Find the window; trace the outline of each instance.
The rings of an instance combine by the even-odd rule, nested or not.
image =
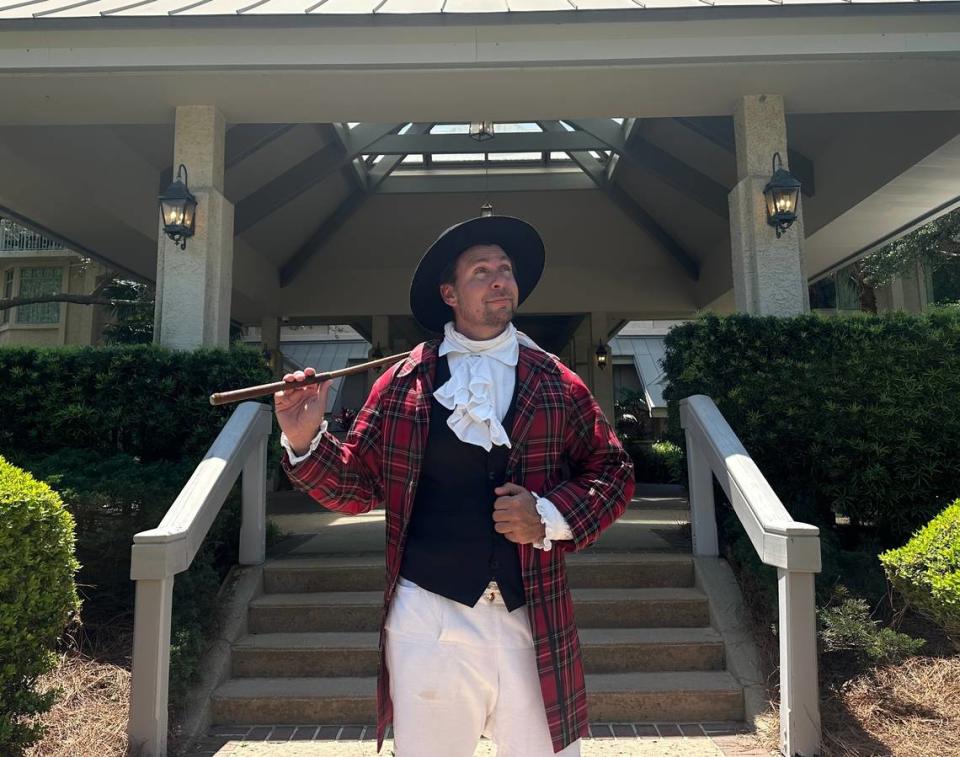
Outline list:
[[[4,299],[9,299],[13,297],[13,285],[14,271],[11,267],[4,272],[2,295]],[[10,317],[10,309],[5,309],[0,314],[0,325],[9,323]]]
[[[837,295],[835,277],[831,275],[820,280],[809,286],[810,309],[835,309],[837,305]]]
[[[60,293],[63,269],[53,267],[20,268],[19,297],[32,297]],[[53,302],[18,306],[16,320],[18,324],[55,324],[60,322],[60,303]]]

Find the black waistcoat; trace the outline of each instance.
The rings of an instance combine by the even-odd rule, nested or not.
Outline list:
[[[401,575],[428,590],[469,606],[474,606],[491,580],[497,581],[507,608],[512,611],[525,603],[518,547],[495,531],[492,516],[496,495],[493,490],[504,483],[509,448],[495,444],[489,452],[476,445],[462,442],[446,424],[451,412],[432,397],[429,431],[400,570]],[[446,356],[438,358],[434,387],[441,386],[451,377]],[[517,389],[515,382],[514,393],[502,426],[509,432],[514,418]]]

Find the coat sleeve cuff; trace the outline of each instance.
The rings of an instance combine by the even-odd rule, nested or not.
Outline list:
[[[547,551],[552,550],[552,542],[556,540],[568,540],[573,539],[573,534],[567,521],[557,508],[549,499],[538,496],[532,492],[536,498],[536,508],[541,520],[545,527],[545,536],[542,542],[534,542],[534,547]]]
[[[328,421],[324,419],[317,434],[312,440],[308,451],[301,455],[296,455],[293,450],[288,439],[284,433],[281,433],[280,440],[280,444],[283,446],[287,453],[289,464],[294,466],[302,462],[310,457],[316,449],[319,444],[324,433],[327,429]]]

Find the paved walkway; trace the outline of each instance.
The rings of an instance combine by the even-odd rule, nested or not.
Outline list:
[[[772,753],[761,749],[755,737],[746,731],[742,723],[705,723],[701,724],[596,724],[591,727],[591,737],[583,740],[582,757],[766,757]],[[376,739],[374,726],[215,726],[207,737],[195,745],[189,757],[376,757]],[[482,740],[474,757],[494,757],[496,750],[492,743]],[[391,757],[392,741],[388,738],[381,753],[382,757]]]

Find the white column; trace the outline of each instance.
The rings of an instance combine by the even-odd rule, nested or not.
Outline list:
[[[266,519],[265,514],[267,437],[261,437],[259,442],[244,464],[242,479],[242,514],[239,549],[239,564],[244,565],[261,565],[265,559]]]
[[[222,114],[213,106],[179,106],[176,111],[176,119],[173,170],[174,178],[181,163],[188,172],[188,187],[197,199],[195,235],[188,239],[184,251],[164,234],[161,222],[158,240],[157,287],[154,341],[164,346],[180,349],[228,346],[233,257],[233,206],[223,196],[225,120]]]
[[[685,430],[687,456],[689,497],[691,514],[691,528],[694,554],[700,556],[718,556],[718,540],[713,483],[713,475],[707,459],[698,445],[695,437],[689,430]]]
[[[820,753],[820,723],[816,637],[816,612],[813,573],[793,572],[778,568],[780,659],[780,742],[782,754],[791,756],[812,757]]]
[[[608,333],[608,318],[606,312],[592,312],[590,316],[591,332],[591,343],[588,353],[591,369],[593,395],[612,426],[615,422],[613,368],[613,354],[608,354],[606,367],[601,369],[597,366],[596,355],[597,346],[602,343],[609,352]]]
[[[810,306],[803,262],[803,234],[802,201],[798,207],[798,219],[778,240],[774,227],[768,225],[763,190],[772,175],[773,153],[779,152],[785,169],[789,170],[785,116],[783,98],[778,95],[755,95],[741,98],[734,113],[738,182],[729,195],[729,204],[734,292],[737,310],[753,314],[787,316],[807,312]]]
[[[134,753],[149,757],[165,757],[167,750],[169,659],[172,610],[172,595],[174,580],[172,576],[161,580],[141,579],[136,581],[134,641],[128,733],[129,745]]]

